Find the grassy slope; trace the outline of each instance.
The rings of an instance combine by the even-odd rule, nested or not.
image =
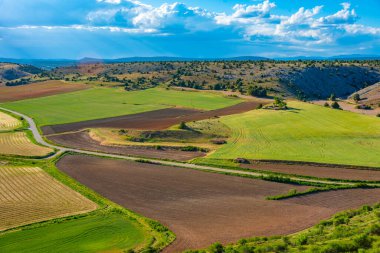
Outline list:
[[[96,252],[108,250],[112,250],[112,252],[123,252],[123,250],[130,248],[134,248],[138,245],[143,243],[144,239],[144,232],[134,224],[121,215],[117,214],[104,216],[93,215],[65,222],[52,224],[48,226],[44,226],[33,229],[19,231],[0,235],[0,252],[34,252],[38,253],[49,252]]]
[[[300,252],[311,253],[329,253],[358,252],[375,253],[379,252],[380,242],[380,227],[379,223],[380,211],[379,204],[372,207],[365,206],[360,209],[343,212],[336,215],[332,218],[302,232],[287,236],[282,236],[267,238],[254,238],[245,240],[243,239],[237,243],[223,247],[219,244],[215,244],[208,249],[196,251],[192,251],[192,253],[211,253],[215,252],[236,253],[252,253],[279,252],[296,253]]]
[[[143,112],[165,108],[177,105],[178,106],[207,110],[217,109],[236,104],[241,101],[238,99],[231,99],[210,93],[200,92],[191,92],[168,90],[157,88],[140,91],[136,91],[126,92],[121,89],[109,88],[96,88],[87,90],[63,94],[8,103],[4,104],[3,106],[26,114],[33,117],[39,125],[48,125],[75,122],[86,120],[110,117]]]
[[[294,110],[283,111],[257,110],[238,115],[233,115],[222,118],[221,121],[233,130],[232,137],[228,143],[209,156],[211,158],[225,159],[241,157],[251,159],[263,159],[286,160],[318,162],[324,163],[347,164],[369,166],[380,166],[380,120],[378,119],[343,111],[335,110],[301,102],[290,102],[289,104]]]

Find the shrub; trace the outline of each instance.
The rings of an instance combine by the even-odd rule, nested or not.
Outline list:
[[[372,242],[373,240],[366,234],[362,234],[355,238],[354,237],[354,242],[357,247],[360,248],[368,249],[369,248],[372,246]]]
[[[222,244],[218,243],[215,243],[209,247],[209,252],[212,253],[222,253],[224,252],[224,248]]]
[[[324,105],[324,107],[330,107],[329,103],[327,102],[325,102]]]
[[[375,235],[380,235],[380,226],[379,224],[375,224],[371,226],[370,230],[370,234]]]
[[[245,164],[249,164],[250,163],[249,160],[248,160],[244,158],[237,158],[233,161],[236,163]]]
[[[346,243],[340,243],[334,242],[325,246],[320,252],[323,253],[342,253],[351,252],[355,250],[355,248],[352,244]]]
[[[256,86],[251,86],[250,88],[249,86],[248,93],[249,95],[259,97],[265,97],[267,96],[267,92],[265,88]]]
[[[198,151],[203,152],[207,152],[207,150],[205,149],[193,146],[187,146],[185,147],[181,147],[180,150],[183,151],[194,152]]]
[[[338,226],[343,224],[347,224],[349,221],[350,220],[346,217],[336,217],[338,218],[334,219],[334,223],[333,221],[334,226]]]
[[[335,101],[331,104],[331,108],[336,109],[340,109],[340,106],[338,102]]]
[[[361,99],[359,94],[357,93],[356,92],[353,96],[353,99],[356,103],[360,101]]]
[[[179,129],[184,129],[182,130],[187,129],[187,127],[186,123],[182,121],[179,125]]]
[[[303,245],[307,244],[308,238],[309,237],[305,234],[301,234],[303,235],[298,236],[296,240],[296,244],[299,245]]]
[[[274,100],[275,100],[274,105],[278,106],[279,107],[285,107],[286,105],[286,101],[285,103],[284,99],[277,97],[275,97]]]

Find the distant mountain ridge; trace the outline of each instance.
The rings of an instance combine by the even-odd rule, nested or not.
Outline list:
[[[111,59],[89,58],[88,57],[77,60],[73,59],[22,59],[4,58],[0,58],[0,62],[14,63],[21,64],[27,64],[46,69],[52,69],[57,67],[61,67],[79,64],[104,63],[115,63],[138,62],[182,61],[251,61],[274,60],[380,60],[380,55],[367,55],[353,54],[351,55],[340,55],[327,57],[311,56],[280,57],[269,58],[257,56],[243,56],[231,57],[209,58],[195,58],[179,57],[163,56],[141,57],[130,57]]]

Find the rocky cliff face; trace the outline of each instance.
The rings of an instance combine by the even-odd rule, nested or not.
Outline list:
[[[302,95],[307,98],[317,98],[323,99],[328,97],[332,94],[334,94],[338,97],[346,98],[353,93],[364,88],[380,81],[380,71],[373,68],[354,66],[341,66],[335,67],[306,67],[306,68],[288,72],[280,75],[280,80],[281,84],[287,86],[293,94]]]

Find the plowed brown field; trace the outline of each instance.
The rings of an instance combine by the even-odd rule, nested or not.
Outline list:
[[[66,83],[62,81],[54,80],[50,80],[52,81],[47,81],[30,84],[26,85],[16,86],[6,86],[0,87],[0,102],[7,102],[39,97],[47,96],[52,95],[69,92],[85,89],[89,87],[83,84],[78,84]]]
[[[80,132],[61,134],[47,137],[52,141],[60,145],[68,147],[86,150],[93,151],[103,152],[112,154],[125,155],[153,158],[167,159],[181,161],[187,161],[197,157],[205,156],[205,152],[196,152],[182,151],[177,149],[173,149],[164,147],[160,149],[157,149],[153,147],[136,146],[102,145],[97,141],[90,137],[87,131],[82,131]]]
[[[307,187],[302,187],[258,180],[223,175],[173,167],[99,158],[87,156],[66,156],[57,163],[58,168],[83,184],[93,189],[102,195],[119,204],[143,215],[157,220],[170,228],[177,236],[176,241],[164,251],[169,252],[179,252],[186,249],[206,247],[215,242],[229,243],[245,237],[278,235],[296,232],[311,226],[341,210],[358,207],[365,204],[371,204],[380,200],[380,189],[332,191],[280,201],[273,201],[265,200],[266,196],[284,193],[293,188],[303,191]]]
[[[250,168],[258,170],[268,171],[281,173],[288,174],[292,174],[310,176],[321,178],[330,178],[348,180],[373,181],[380,181],[380,170],[346,168],[343,166],[335,167],[337,166],[320,165],[318,166],[314,165],[291,163],[293,164],[278,163],[264,162],[266,163],[248,164],[242,164],[241,167],[246,168]]]

